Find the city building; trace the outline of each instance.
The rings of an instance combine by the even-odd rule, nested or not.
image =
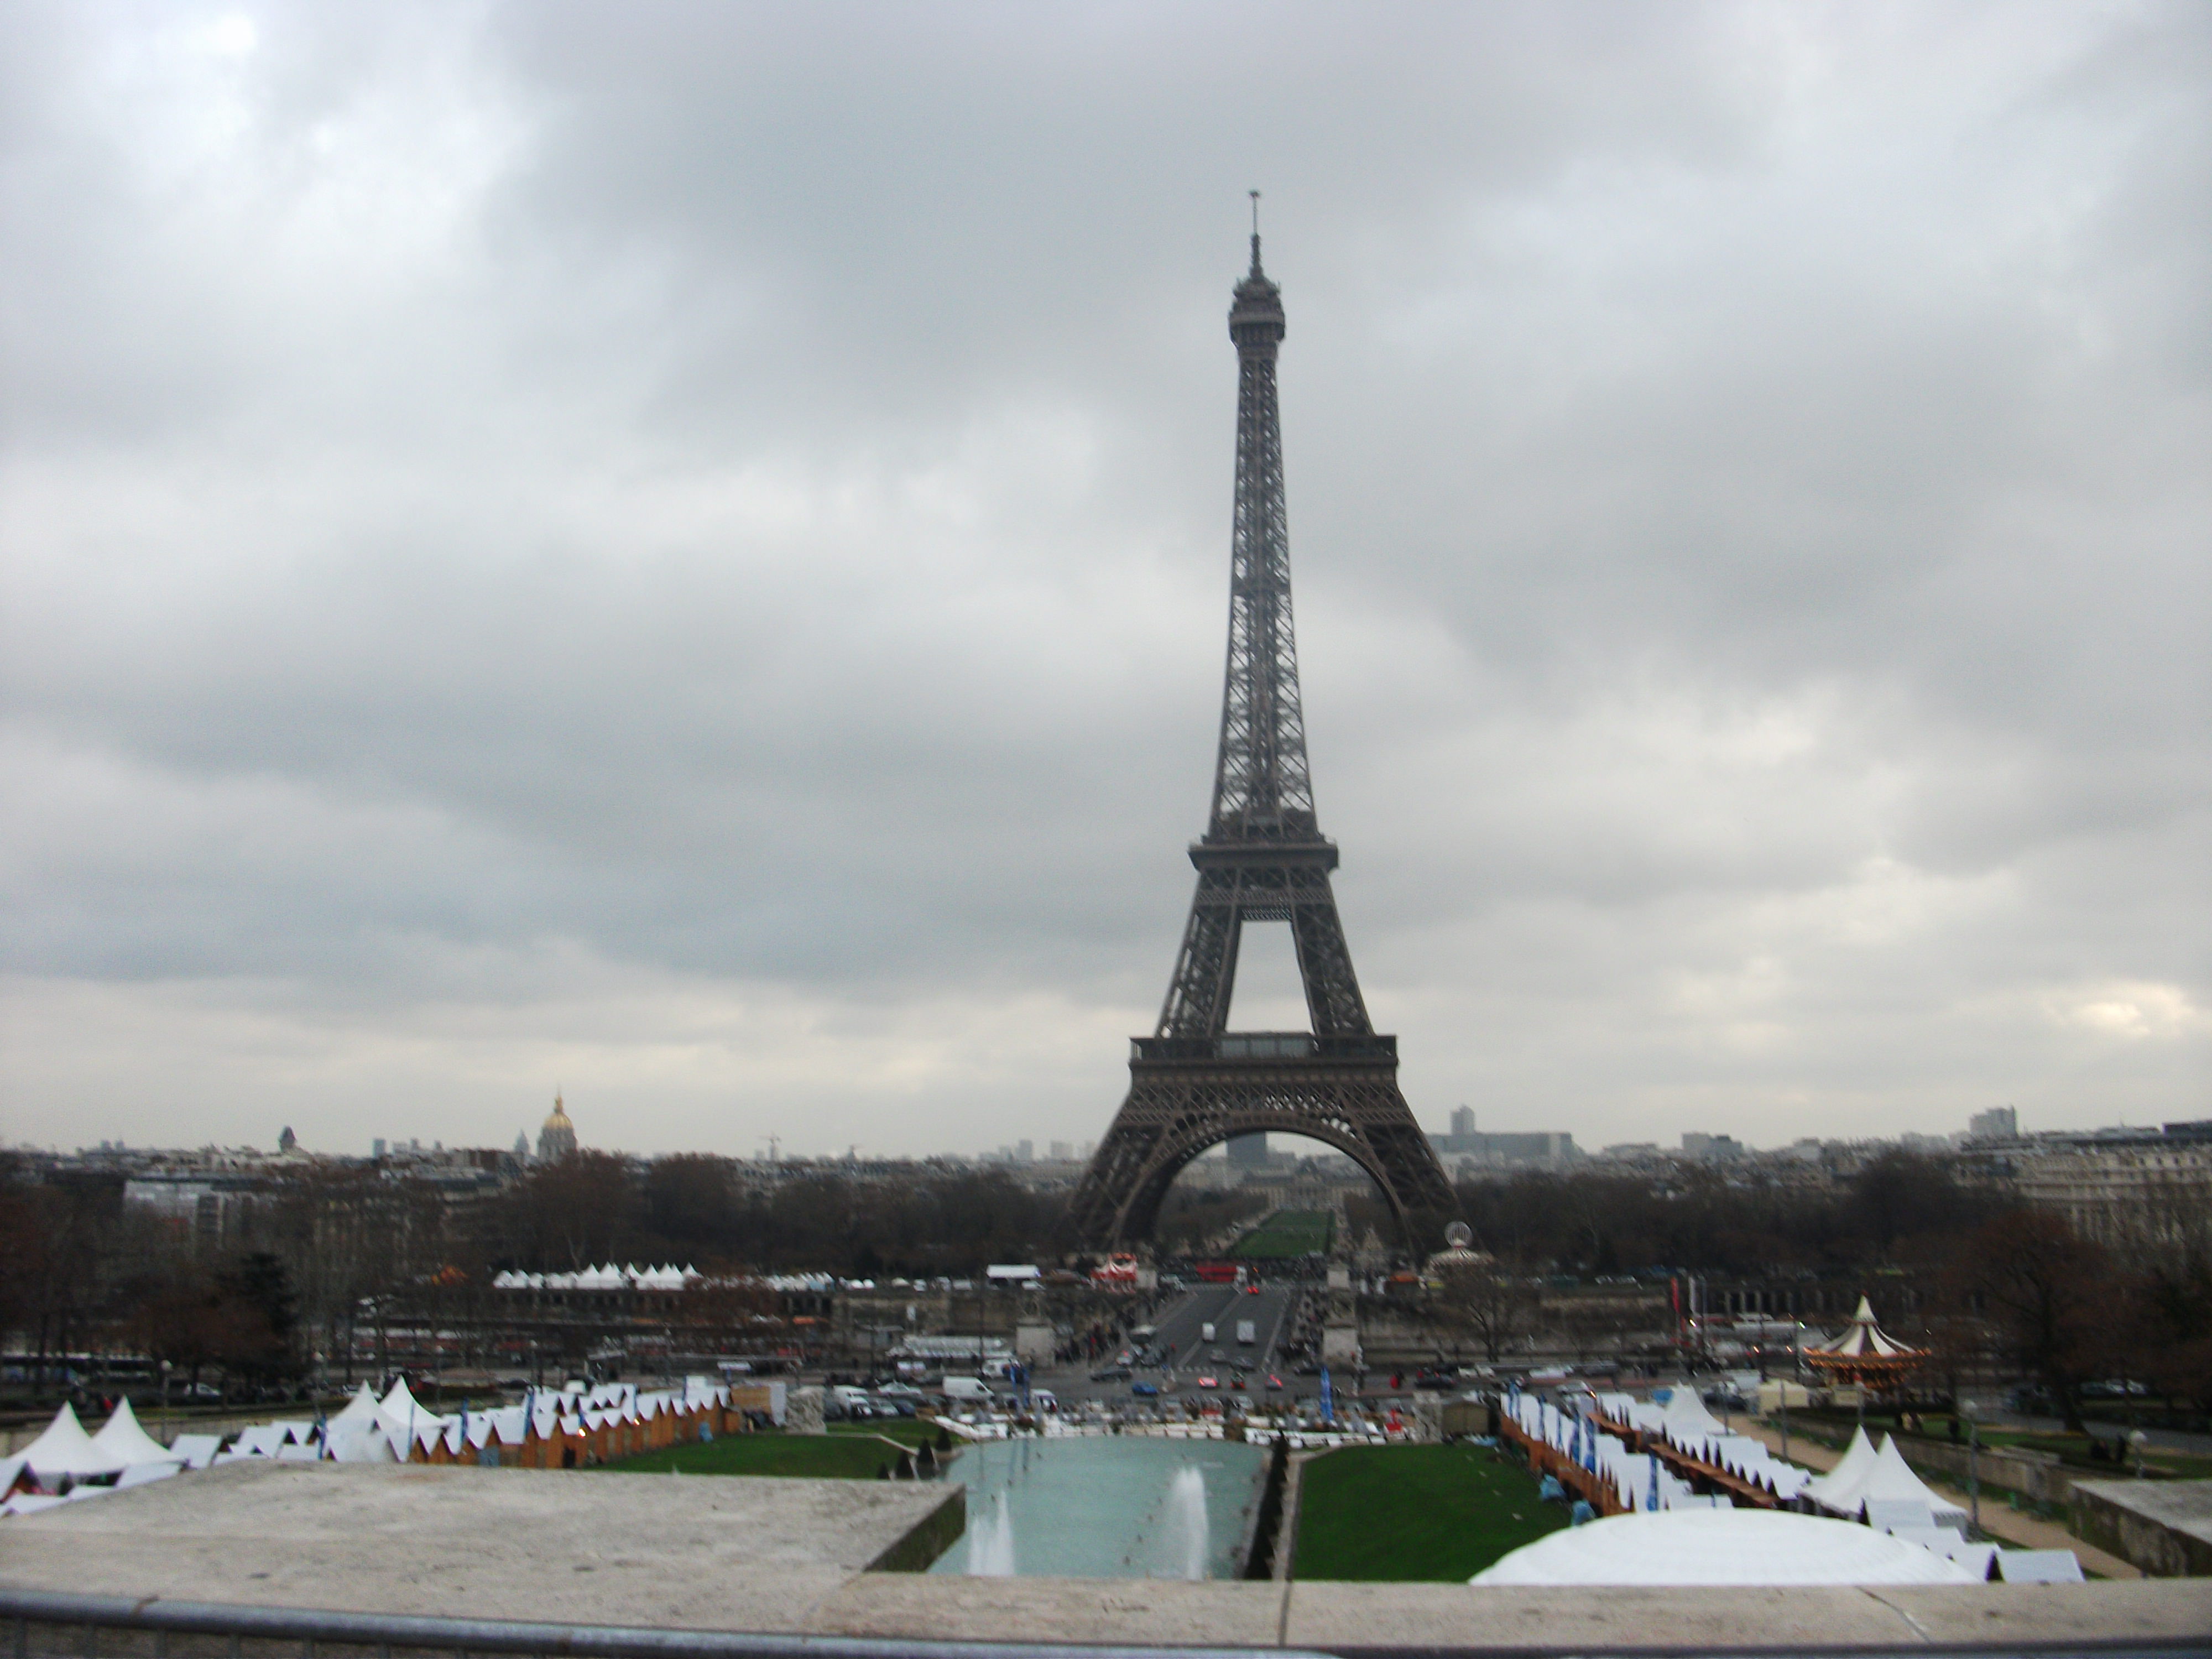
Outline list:
[[[2021,1200],[2061,1212],[2077,1234],[2112,1247],[2203,1246],[2212,1242],[2212,1120],[2165,1124],[2162,1129],[2110,1129],[2087,1133],[2045,1133],[1990,1145],[1983,1159],[1996,1172],[2007,1175]]]
[[[1471,1164],[1474,1168],[1528,1168],[1563,1169],[1583,1159],[1583,1155],[1568,1132],[1484,1132],[1476,1130],[1474,1112],[1462,1105],[1451,1114],[1452,1133],[1427,1137],[1440,1158],[1458,1161],[1461,1173]]]
[[[2016,1109],[2008,1105],[1991,1108],[1973,1115],[1970,1119],[1965,1139],[1970,1142],[2014,1139],[2019,1134]]]

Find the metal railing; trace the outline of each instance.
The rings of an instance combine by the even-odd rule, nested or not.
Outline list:
[[[1291,1032],[1247,1032],[1196,1037],[1133,1037],[1130,1058],[1145,1061],[1352,1060],[1374,1063],[1395,1063],[1397,1054],[1395,1035],[1316,1035]]]
[[[1017,1659],[1028,1653],[1059,1659],[1327,1659],[1277,1649],[1164,1647],[929,1640],[709,1632],[340,1612],[0,1589],[0,1637],[13,1659],[392,1659],[419,1656],[517,1654],[564,1659]]]
[[[1334,1654],[1291,1649],[931,1640],[725,1632],[350,1613],[0,1589],[0,1641],[14,1659],[445,1659],[445,1656],[528,1655],[550,1659],[1558,1659],[1607,1652],[1669,1659],[1710,1659],[1722,1650],[1656,1641],[1495,1647],[1471,1631],[1466,1646],[1349,1646]],[[2086,1638],[2077,1634],[2045,1642],[1915,1644],[1911,1647],[1804,1645],[1745,1648],[1728,1659],[2048,1659],[2094,1655],[2099,1659],[2173,1659],[2212,1654],[2212,1636]]]

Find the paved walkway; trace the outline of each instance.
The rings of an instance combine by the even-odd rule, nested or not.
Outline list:
[[[2196,1456],[2212,1456],[2212,1435],[2157,1428],[2144,1430],[2148,1445]],[[2067,1431],[2060,1419],[2022,1417],[1990,1419],[1984,1426],[2035,1434],[2062,1434]],[[2124,1425],[2095,1419],[2087,1425],[2090,1431],[2108,1440],[2128,1436],[2131,1431]]]
[[[2086,1571],[2109,1578],[2137,1579],[2144,1575],[2132,1565],[2085,1542],[2061,1525],[2014,1510],[2000,1501],[1981,1504],[1980,1529],[1990,1537],[2020,1547],[2073,1550]],[[1842,1454],[1801,1436],[1792,1436],[1789,1449],[1790,1460],[1808,1468],[1824,1472],[1839,1462]],[[1740,1425],[1740,1431],[1749,1433],[1779,1452],[1781,1436],[1773,1427],[1747,1419]],[[1966,1493],[1915,1470],[1927,1486],[1965,1510],[1970,1502]]]

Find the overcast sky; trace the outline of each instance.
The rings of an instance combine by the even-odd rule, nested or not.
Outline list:
[[[585,1143],[647,1150],[919,1152],[1097,1137],[1126,1090],[1127,1037],[1152,1027],[1182,929],[1212,769],[1224,623],[1236,371],[1224,323],[1255,185],[1290,323],[1280,368],[1297,617],[1316,797],[1355,963],[1424,1122],[1571,1130],[1585,1146],[1725,1130],[1753,1141],[1948,1130],[2002,1102],[2038,1128],[2212,1115],[2212,9],[2202,4],[1308,6],[8,5],[0,13],[5,963],[0,1138],[33,1144],[274,1142],[364,1152],[373,1135],[505,1145],[564,1088]],[[1237,1023],[1280,1024],[1295,983],[1262,948]]]

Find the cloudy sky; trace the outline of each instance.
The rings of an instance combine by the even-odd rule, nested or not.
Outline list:
[[[6,934],[0,1138],[33,1144],[258,1142],[364,1152],[372,1135],[504,1144],[565,1088],[586,1142],[650,1150],[921,1152],[1098,1135],[1166,987],[1211,778],[1225,603],[1235,365],[1224,325],[1254,185],[1291,324],[1280,367],[1298,620],[1316,793],[1356,963],[1419,1115],[1616,1140],[1946,1132],[1995,1103],[2046,1127],[2212,1114],[2212,11],[2200,4],[1595,6],[317,4],[10,4],[0,11],[0,635]],[[1288,946],[1256,949],[1238,1023],[1283,1024]]]

